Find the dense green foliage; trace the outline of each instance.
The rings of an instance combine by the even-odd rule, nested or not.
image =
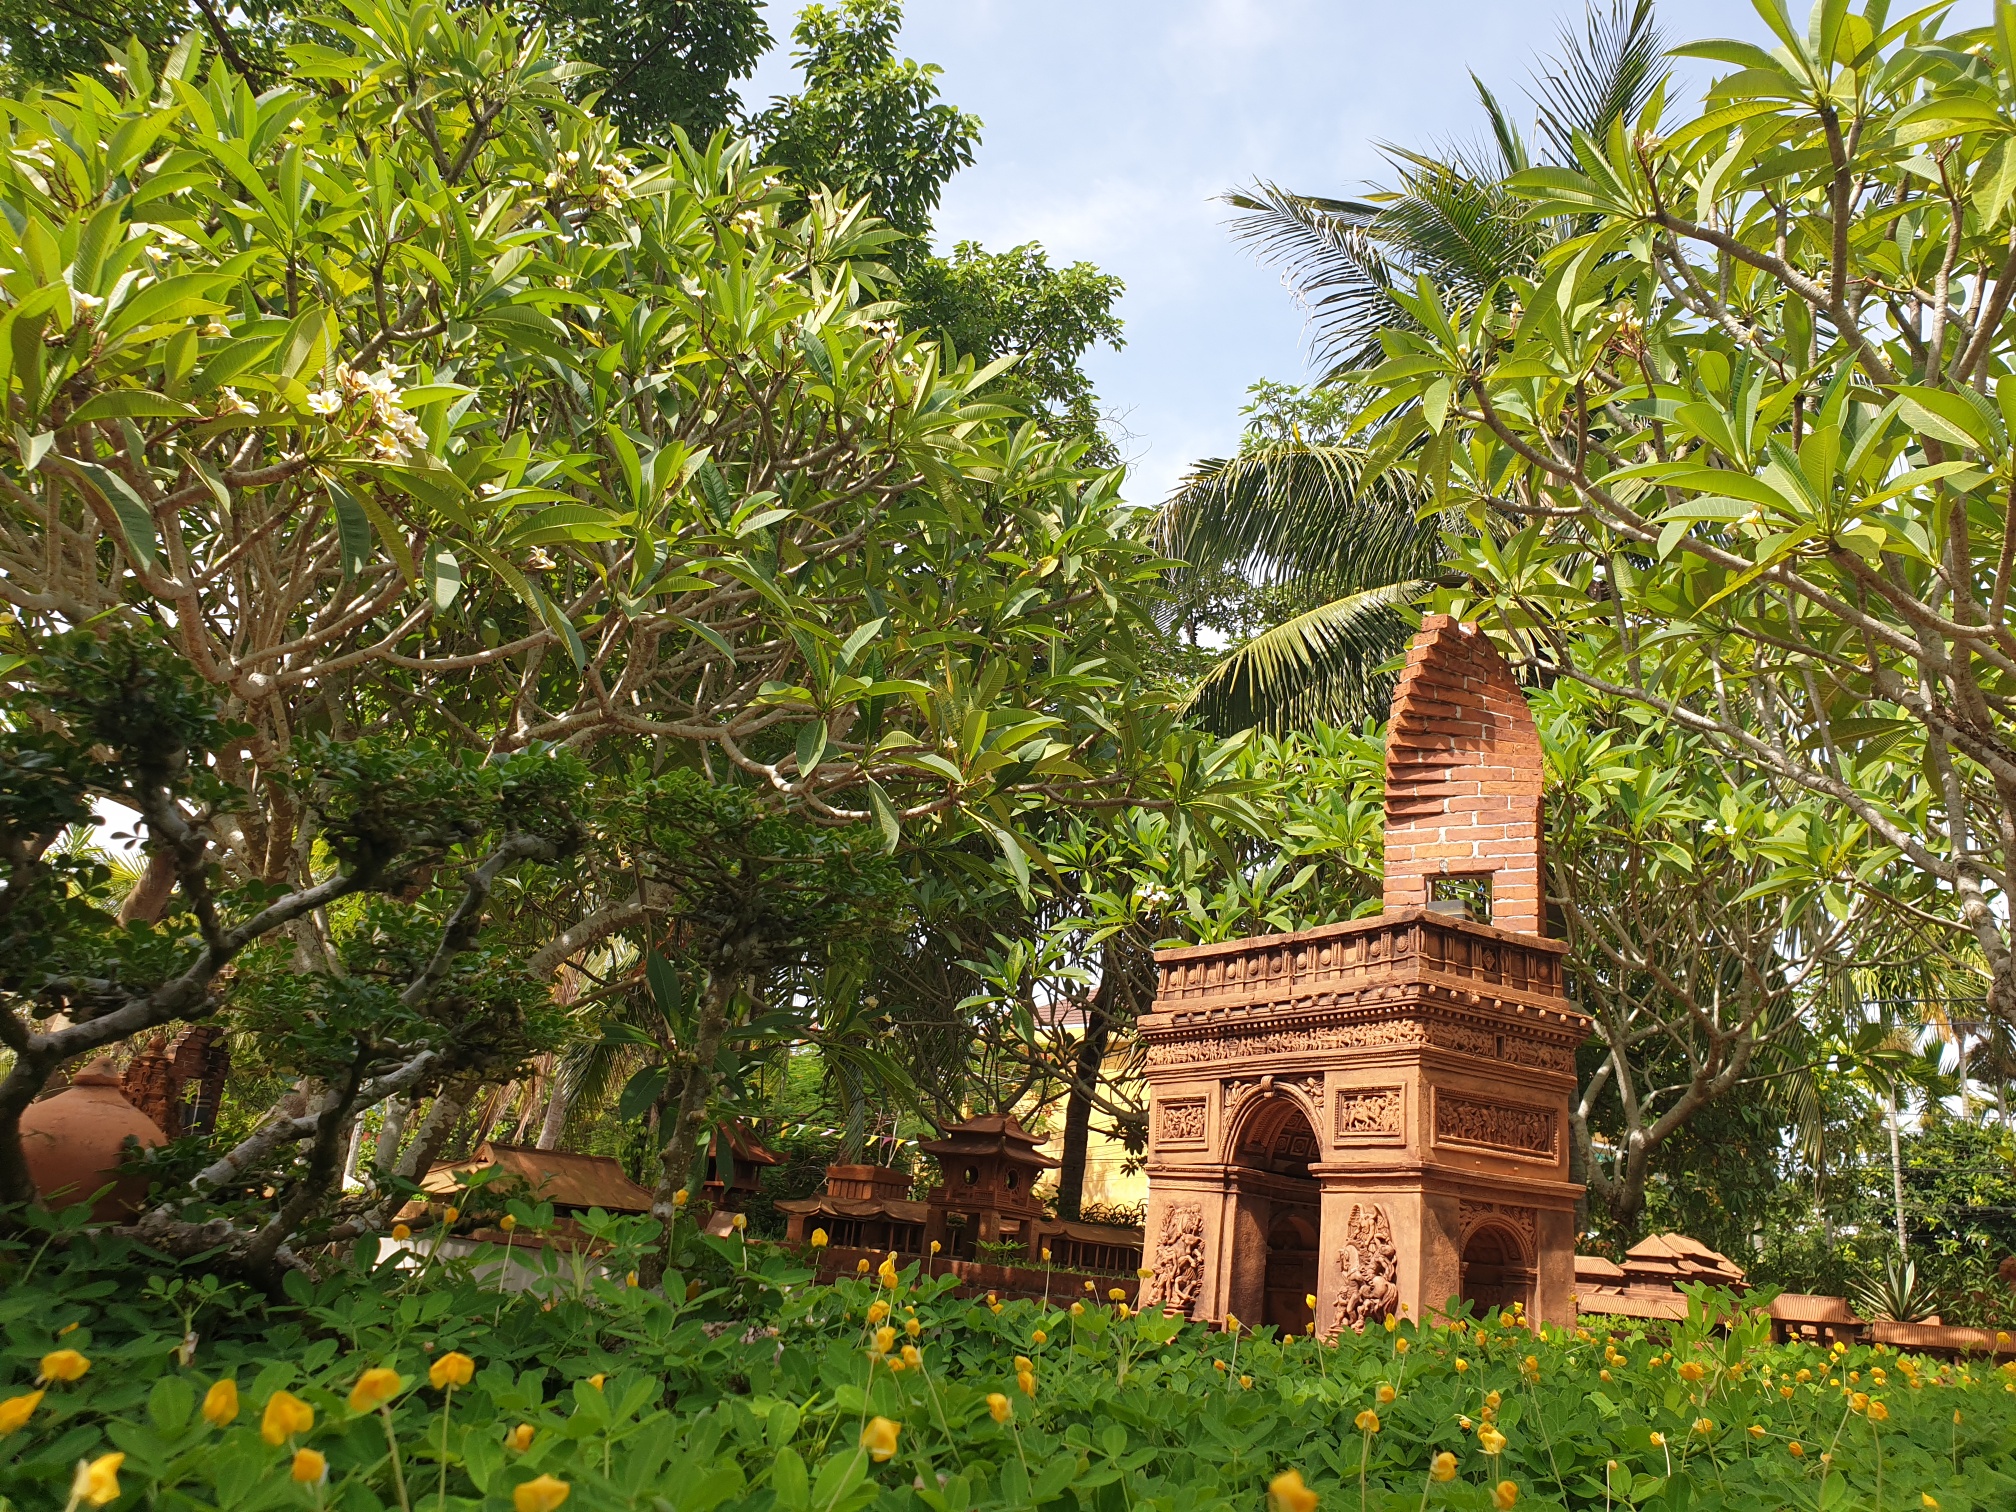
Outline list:
[[[1859,1349],[1840,1356],[1768,1345],[1768,1326],[1728,1297],[1704,1293],[1671,1336],[1528,1328],[1493,1314],[1461,1332],[1405,1322],[1327,1345],[1133,1315],[1095,1298],[1073,1306],[955,1300],[916,1268],[819,1287],[789,1255],[681,1231],[665,1295],[619,1281],[638,1225],[591,1220],[615,1247],[605,1271],[547,1259],[540,1299],[503,1296],[440,1259],[421,1276],[357,1259],[255,1315],[214,1282],[155,1274],[146,1293],[121,1288],[134,1259],[95,1244],[8,1253],[0,1401],[26,1390],[51,1350],[74,1349],[91,1362],[80,1381],[51,1385],[24,1427],[5,1437],[0,1492],[24,1512],[59,1506],[78,1460],[119,1451],[120,1505],[266,1507],[509,1506],[526,1482],[552,1476],[581,1508],[759,1509],[1188,1508],[1256,1505],[1273,1477],[1294,1469],[1328,1506],[1485,1508],[1508,1479],[1521,1507],[1747,1508],[1769,1506],[2000,1508],[2016,1490],[2016,1375]],[[283,1390],[313,1411],[312,1426],[261,1436],[268,1405]],[[397,1372],[382,1411],[352,1397],[367,1369]],[[237,1386],[231,1422],[206,1421],[209,1389],[223,1379]],[[327,1480],[288,1481],[298,1449],[326,1457]],[[896,1426],[887,1455],[869,1456],[881,1418]],[[456,1350],[470,1358],[470,1376],[450,1392]],[[1432,1482],[1431,1461],[1452,1454],[1454,1478]],[[541,1215],[518,1204],[527,1233]]]

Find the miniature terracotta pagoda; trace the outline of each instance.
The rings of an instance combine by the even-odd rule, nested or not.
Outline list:
[[[1478,1311],[1519,1301],[1537,1323],[1571,1318],[1577,1185],[1569,1179],[1567,1114],[1588,1021],[1563,995],[1562,945],[1543,936],[1540,749],[1533,721],[1508,667],[1478,631],[1432,615],[1415,638],[1394,698],[1387,742],[1384,913],[1298,933],[1158,952],[1159,996],[1143,1024],[1151,1099],[1146,1255],[1156,1274],[1142,1297],[1195,1317],[1335,1332],[1398,1311],[1426,1319],[1460,1296]]]
[[[1040,1152],[1041,1139],[1025,1131],[1010,1113],[972,1117],[947,1129],[942,1139],[922,1142],[918,1148],[938,1160],[944,1182],[927,1196],[931,1212],[928,1240],[937,1240],[953,1258],[973,1258],[976,1244],[1018,1245],[1026,1255],[1034,1227],[1044,1219],[1043,1207],[1031,1194],[1037,1178],[1059,1163]]]

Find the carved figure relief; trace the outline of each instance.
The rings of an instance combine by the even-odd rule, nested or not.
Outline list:
[[[1425,1029],[1418,1020],[1387,1020],[1358,1024],[1282,1030],[1239,1031],[1204,1029],[1194,1038],[1158,1039],[1150,1043],[1147,1060],[1151,1068],[1240,1058],[1399,1045],[1417,1045],[1425,1042]]]
[[[1353,1205],[1345,1226],[1345,1242],[1337,1257],[1339,1276],[1334,1305],[1334,1327],[1362,1331],[1366,1324],[1394,1312],[1399,1300],[1397,1252],[1388,1215],[1379,1205]]]
[[[1205,1100],[1201,1097],[1173,1099],[1158,1105],[1157,1138],[1165,1144],[1202,1143],[1206,1136]]]
[[[1404,1139],[1403,1116],[1403,1089],[1397,1085],[1340,1089],[1336,1099],[1334,1133],[1339,1142],[1359,1142]]]
[[[1554,1110],[1480,1099],[1437,1089],[1434,1100],[1434,1127],[1436,1143],[1472,1145],[1533,1158],[1555,1159],[1557,1148],[1557,1119]]]
[[[1281,1082],[1276,1084],[1299,1092],[1309,1101],[1320,1118],[1325,1106],[1326,1092],[1326,1078],[1318,1074]]]
[[[1258,1079],[1232,1079],[1225,1082],[1222,1089],[1223,1109],[1228,1125],[1232,1114],[1241,1106],[1246,1099],[1258,1090],[1260,1085]]]
[[[1196,1205],[1180,1204],[1166,1209],[1153,1261],[1153,1275],[1142,1287],[1141,1307],[1162,1306],[1188,1315],[1201,1294],[1203,1279],[1204,1236],[1202,1212]]]

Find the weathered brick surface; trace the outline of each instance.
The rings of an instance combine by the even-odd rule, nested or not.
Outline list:
[[[1414,640],[1392,704],[1386,755],[1385,908],[1421,907],[1429,900],[1432,877],[1492,874],[1492,922],[1497,928],[1543,934],[1540,825],[1543,771],[1537,732],[1522,693],[1501,657],[1482,634],[1446,616],[1428,616]]]

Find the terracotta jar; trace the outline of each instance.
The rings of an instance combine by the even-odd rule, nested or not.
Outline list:
[[[64,1207],[86,1199],[110,1181],[114,1187],[92,1206],[95,1221],[110,1222],[133,1216],[148,1195],[145,1178],[115,1176],[129,1136],[144,1147],[158,1147],[167,1142],[158,1126],[122,1095],[119,1076],[107,1060],[92,1062],[64,1091],[31,1104],[21,1117],[22,1144],[31,1181],[50,1207]]]

